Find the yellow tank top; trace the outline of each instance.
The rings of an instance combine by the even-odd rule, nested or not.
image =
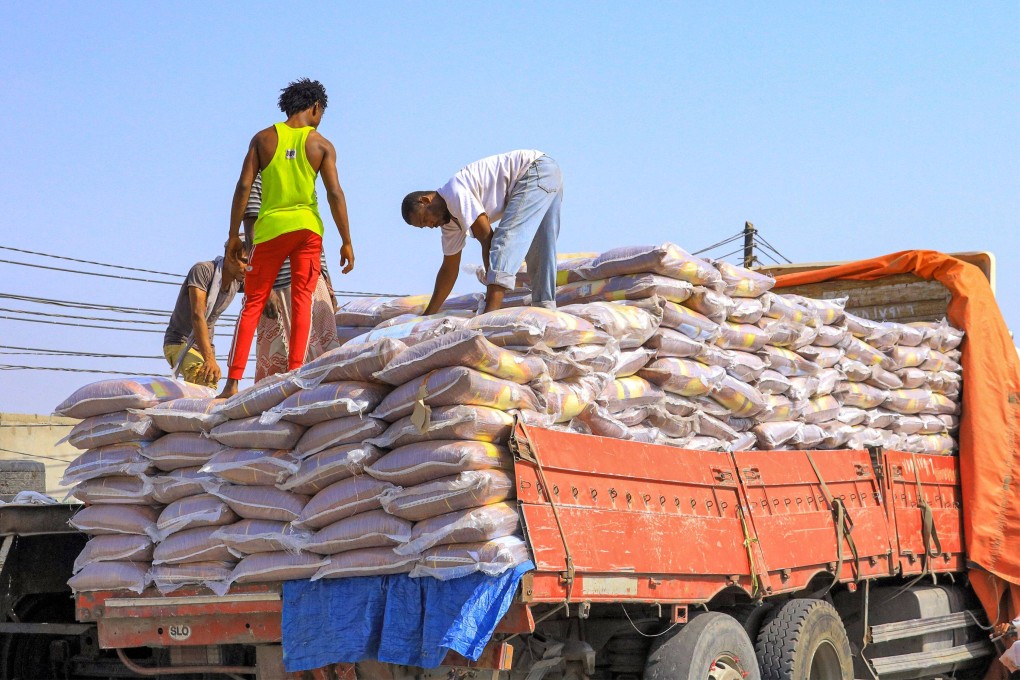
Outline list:
[[[307,158],[305,144],[312,127],[292,128],[283,123],[275,123],[279,141],[274,156],[261,173],[262,181],[262,201],[254,231],[254,244],[263,243],[283,234],[303,229],[308,229],[322,236],[324,231],[322,220],[319,216],[315,188],[316,175]]]

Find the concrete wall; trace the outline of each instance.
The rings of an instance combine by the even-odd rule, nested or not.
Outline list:
[[[46,493],[62,501],[68,490],[58,484],[68,464],[82,452],[65,443],[57,446],[57,442],[69,433],[72,426],[80,421],[75,419],[45,415],[0,413],[0,460],[32,460],[42,462],[46,468]]]

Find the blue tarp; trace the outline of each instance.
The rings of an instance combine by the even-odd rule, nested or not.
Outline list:
[[[512,602],[521,577],[535,566],[528,562],[497,577],[475,574],[447,581],[440,581],[430,577],[413,579],[404,574],[387,576],[295,581],[284,582],[282,624],[284,665],[288,672],[309,670],[337,663],[350,663],[371,659],[392,663],[430,668],[440,665],[449,649],[476,661]]]

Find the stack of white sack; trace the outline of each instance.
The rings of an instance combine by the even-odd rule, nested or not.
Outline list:
[[[74,563],[74,575],[68,582],[73,591],[110,590],[142,591],[151,583],[150,568],[154,555],[154,536],[164,501],[156,492],[159,467],[150,453],[163,434],[162,424],[148,415],[146,409],[178,400],[208,400],[214,393],[210,389],[163,378],[108,379],[90,384],[76,391],[56,408],[56,414],[81,419],[66,438],[71,445],[86,451],[68,466],[61,484],[73,487],[71,495],[86,505],[71,519],[71,525],[92,537]]]
[[[353,299],[342,304],[336,313],[337,337],[341,344],[348,342],[363,343],[385,338],[399,339],[409,345],[460,328],[463,323],[463,319],[474,315],[484,298],[476,293],[448,299],[443,306],[441,314],[428,317],[422,316],[431,296],[424,295],[393,298],[371,297]]]
[[[448,579],[479,571],[493,575],[529,558],[520,533],[516,509],[505,501],[514,497],[512,458],[505,446],[513,424],[513,410],[544,410],[545,400],[529,386],[545,375],[545,364],[540,357],[509,350],[490,342],[481,328],[467,328],[418,342],[393,358],[375,377],[395,387],[371,415],[389,424],[385,432],[369,440],[367,444],[389,451],[365,467],[368,479],[355,477],[320,492],[305,509],[300,525],[318,530],[307,548],[329,556],[329,563],[314,578],[402,573]]]

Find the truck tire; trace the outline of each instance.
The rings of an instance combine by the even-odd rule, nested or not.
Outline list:
[[[850,680],[854,678],[852,656],[849,641],[842,622],[835,608],[825,600],[793,599],[782,606],[762,628],[757,639],[756,652],[763,680]]]
[[[760,680],[761,676],[755,660],[754,649],[750,639],[740,623],[731,616],[717,612],[708,612],[695,617],[671,637],[661,638],[654,643],[647,659],[644,680]]]

